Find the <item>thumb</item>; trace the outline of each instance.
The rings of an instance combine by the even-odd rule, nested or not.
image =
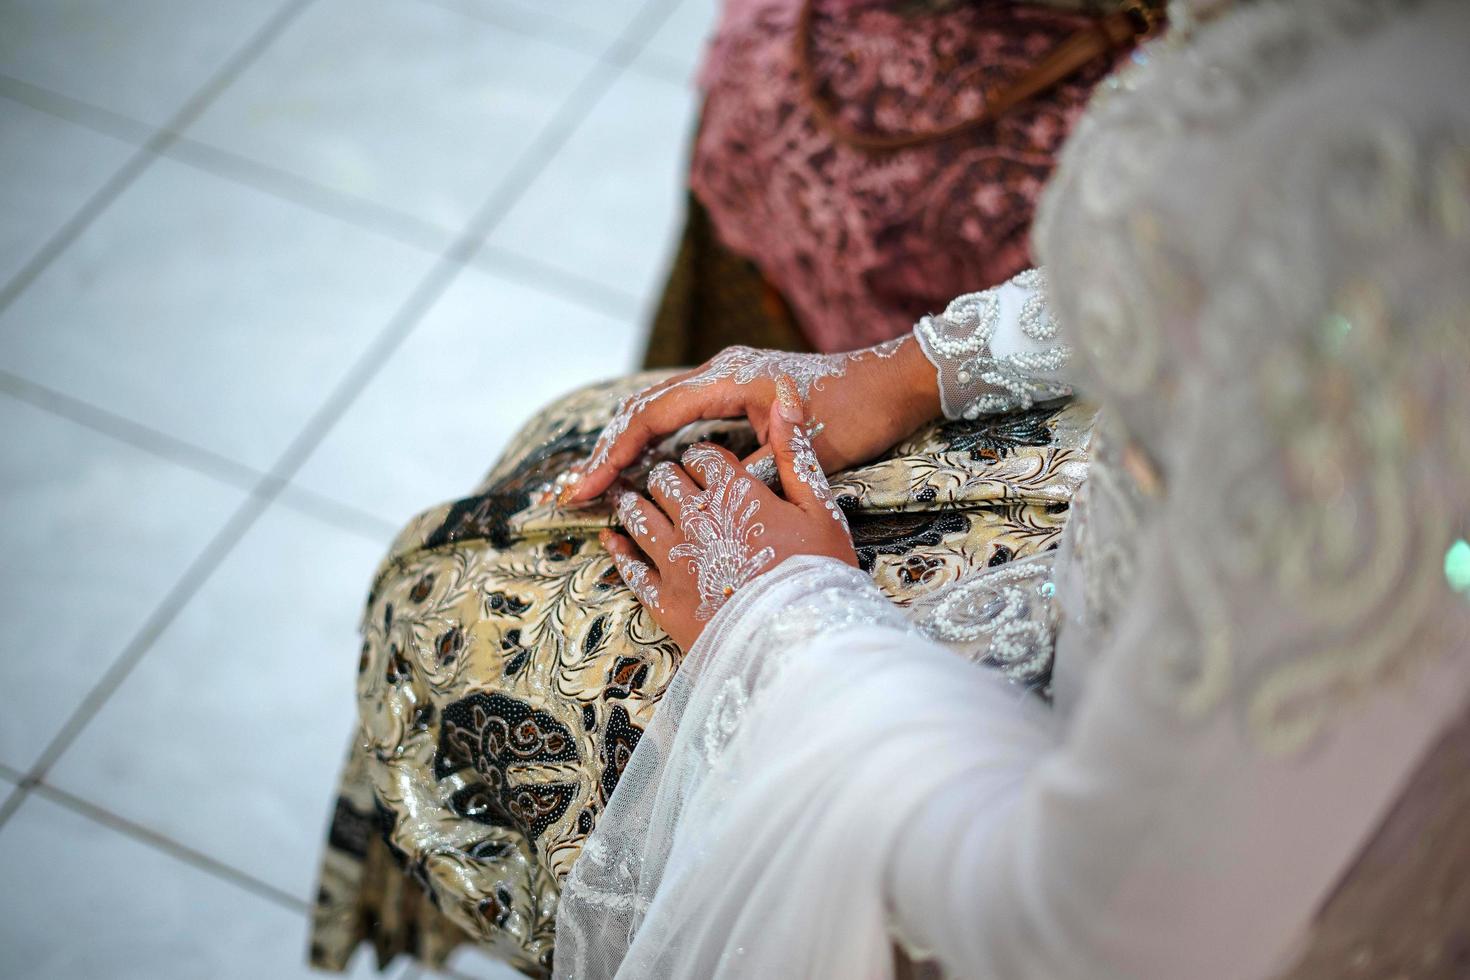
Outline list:
[[[806,431],[806,412],[793,382],[787,375],[780,375],[776,380],[776,397],[771,404],[767,442],[774,456],[783,494],[787,500],[805,510],[825,511],[831,498],[829,486]]]

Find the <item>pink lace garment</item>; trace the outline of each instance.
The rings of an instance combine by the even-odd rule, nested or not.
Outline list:
[[[879,154],[839,144],[816,124],[798,80],[795,38],[801,0],[728,0],[701,76],[707,100],[693,156],[691,186],[727,247],[751,259],[790,302],[809,341],[821,352],[845,351],[902,335],[921,314],[938,311],[954,296],[997,284],[1033,264],[1027,242],[1036,198],[1053,167],[1056,153],[1094,86],[1113,66],[1102,58],[1045,94],[1010,111],[994,124],[942,142]],[[1088,20],[1079,14],[987,0],[965,3],[818,0],[809,55],[820,88],[846,125],[875,133],[924,133],[981,114],[986,91],[1004,89]]]

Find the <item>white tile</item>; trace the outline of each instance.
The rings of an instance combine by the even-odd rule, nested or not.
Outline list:
[[[301,176],[328,188],[370,200],[452,230],[458,230],[489,195],[593,63],[587,55],[493,26],[482,20],[435,5],[407,0],[319,0],[189,129],[190,136]]]
[[[609,40],[619,36],[641,9],[649,4],[650,0],[557,0],[553,3],[546,3],[541,0],[454,0],[473,7],[491,8],[496,16],[515,18],[527,27],[548,31],[555,30],[557,22],[562,22]]]
[[[0,284],[8,281],[37,251],[132,154],[133,148],[122,142],[82,128],[8,99],[0,99],[0,192]]]
[[[466,494],[475,485],[530,414],[552,399],[584,383],[628,372],[642,332],[626,322],[467,267],[382,372],[367,387],[298,474],[297,483],[398,523],[430,505]]]
[[[0,0],[0,72],[155,125],[163,125],[281,6],[280,0],[127,0]]]
[[[42,384],[258,468],[266,470],[426,272],[433,257],[382,237],[167,160],[159,160],[80,236],[0,317],[0,366]]]
[[[0,551],[0,660],[7,666],[5,708],[0,711],[0,761],[25,771],[183,573],[243,499],[243,493],[6,396],[0,397]]]
[[[681,0],[648,41],[638,60],[656,60],[670,69],[682,73],[692,84],[697,69],[703,62],[706,43],[713,33],[719,13],[719,3],[715,0]]]
[[[448,967],[460,976],[477,980],[523,980],[524,976],[505,962],[495,958],[477,947],[465,945],[457,948],[448,961]]]
[[[355,713],[354,688],[358,652],[357,619],[381,551],[377,546],[281,507],[273,507],[253,526],[59,761],[48,778],[54,785],[304,899],[313,895],[319,853]]]
[[[646,302],[661,287],[683,212],[684,188],[687,184],[686,148],[692,131],[695,107],[692,93],[664,80],[626,71],[597,103],[578,129],[494,230],[487,242],[636,295]]]
[[[0,973],[25,980],[232,980],[321,980],[305,966],[306,918],[33,793],[0,832]],[[348,975],[361,980],[377,976],[361,954]]]

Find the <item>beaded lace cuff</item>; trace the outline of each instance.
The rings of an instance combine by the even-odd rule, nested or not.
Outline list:
[[[926,357],[936,368],[943,412],[949,419],[974,419],[984,414],[1031,408],[1034,403],[1071,395],[1071,388],[1060,381],[1060,374],[1070,360],[1070,348],[1057,342],[1058,329],[1044,301],[1045,282],[1041,270],[1031,268],[996,287],[954,299],[941,315],[921,317],[913,331]]]

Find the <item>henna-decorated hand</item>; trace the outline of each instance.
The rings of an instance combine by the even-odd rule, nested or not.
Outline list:
[[[764,420],[785,500],[745,471],[739,460],[723,448],[699,443],[685,453],[682,467],[669,462],[659,464],[649,475],[649,498],[629,491],[618,498],[618,516],[628,536],[607,529],[600,537],[628,586],[681,648],[689,650],[709,620],[734,592],[764,571],[795,555],[825,555],[858,565],[845,516],[836,505],[804,427],[805,416],[794,381],[782,375],[772,385],[779,391]]]
[[[700,419],[748,417],[762,443],[768,442],[768,425],[777,376],[788,376],[807,405],[811,422],[823,426],[814,446],[825,469],[841,469],[873,459],[941,413],[935,371],[912,336],[905,337],[849,354],[797,354],[731,346],[698,369],[675,376],[628,399],[605,428],[590,457],[558,478],[559,501],[564,504],[591,500],[609,487],[622,469],[635,462],[649,443]],[[769,449],[763,449],[745,461],[748,465],[769,459]]]

